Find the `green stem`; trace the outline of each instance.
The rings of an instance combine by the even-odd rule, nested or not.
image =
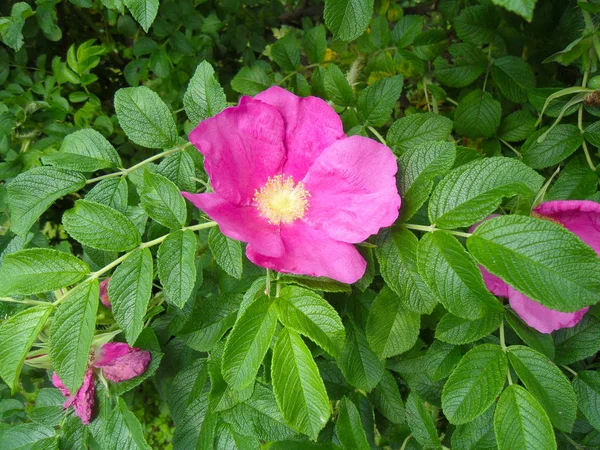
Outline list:
[[[193,145],[189,142],[178,146],[177,146],[153,156],[127,169],[122,169],[121,171],[108,174],[87,180],[86,184],[91,184],[104,179],[117,177],[121,176],[125,176],[145,165],[158,159],[160,159],[189,147],[189,146]]]
[[[499,139],[500,141],[501,142],[516,154],[519,159],[522,159],[522,155],[519,151],[506,141],[502,139]]]
[[[568,366],[566,365],[561,365],[562,368],[566,370],[572,374],[576,377],[578,377],[578,373],[576,372]]]
[[[424,93],[427,105],[428,112],[432,111],[431,110],[431,108],[428,92],[426,85],[426,81],[424,77],[423,80],[423,85]]]
[[[593,162],[586,142],[583,139],[582,145],[584,152],[586,160],[588,164],[592,171],[596,171],[596,167]],[[583,121],[583,114],[584,104],[580,104],[578,111],[578,127],[581,133],[584,134]],[[583,77],[582,83],[582,87],[585,88],[587,83],[587,81],[589,74],[589,61],[588,66],[585,71]]]
[[[409,434],[405,439],[403,442],[401,448],[400,446],[400,450],[405,450],[408,444],[408,443],[412,437],[412,434]]]
[[[400,225],[403,228],[415,230],[427,232],[444,231],[448,233],[456,236],[463,237],[467,238],[471,236],[471,233],[468,233],[450,230],[442,230],[437,228],[433,225],[425,226],[426,225],[409,224],[405,223]]]
[[[490,43],[488,47],[488,52],[487,56],[488,60],[488,65],[486,71],[486,73],[483,86],[482,91],[485,91],[486,89],[488,79],[491,67],[491,60],[492,46]]]
[[[287,75],[276,84],[279,86],[283,84],[283,83],[291,77],[300,73],[301,73],[301,71],[297,70]],[[321,65],[318,63],[314,63],[316,64],[312,64],[305,66],[303,66],[302,70],[302,73],[303,72],[308,69],[316,67]]]
[[[581,9],[584,20],[586,27],[586,31],[592,35],[592,41],[593,47],[599,60],[600,60],[600,39],[596,32],[596,28],[593,23],[591,16],[589,12],[583,9]],[[579,0],[583,3],[588,3],[588,0]]]
[[[13,303],[29,305],[52,305],[52,303],[42,301],[30,300],[26,299],[24,300],[20,300],[14,299],[7,297],[0,297],[0,301],[2,302]]]
[[[504,321],[502,321],[500,325],[499,332],[500,344],[503,350],[506,350],[505,336],[504,329]]]
[[[270,269],[267,268],[266,271],[266,293],[267,297],[271,297],[270,296],[271,288],[270,290],[271,282],[271,273]]]
[[[126,259],[134,252],[138,250],[151,247],[161,243],[169,236],[170,233],[147,242],[142,243],[135,248],[127,252],[98,271],[90,273],[85,281],[89,280],[96,279],[121,263]],[[216,226],[218,222],[205,222],[207,223],[198,224],[191,226],[183,227],[181,231],[196,231]],[[55,301],[52,305],[56,306],[62,302],[67,297],[71,291],[70,291]]]
[[[375,135],[382,144],[387,146],[386,140],[383,137],[374,127],[370,126],[366,127]]]

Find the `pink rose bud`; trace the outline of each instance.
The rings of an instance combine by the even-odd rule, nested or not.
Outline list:
[[[118,383],[142,375],[146,370],[151,360],[151,355],[149,351],[131,347],[125,343],[107,343],[100,348],[93,366],[102,369],[105,378],[116,383]]]
[[[53,373],[52,380],[54,386],[58,388],[67,399],[63,405],[63,408],[73,407],[77,416],[81,419],[83,424],[86,425],[90,423],[94,400],[95,386],[93,378],[93,371],[90,367],[85,374],[83,384],[75,394],[76,395],[71,395],[56,373]]]
[[[100,299],[101,303],[107,307],[108,309],[112,310],[112,306],[109,300],[108,293],[108,284],[110,279],[108,278],[104,280],[99,284],[100,295]]]

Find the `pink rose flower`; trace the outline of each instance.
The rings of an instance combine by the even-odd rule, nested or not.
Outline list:
[[[190,140],[204,156],[205,166],[215,192],[201,194],[181,193],[219,225],[221,230],[228,237],[248,243],[246,253],[249,260],[258,265],[281,272],[327,277],[346,283],[352,283],[362,278],[367,264],[353,244],[361,242],[384,227],[392,225],[397,218],[400,201],[395,179],[397,168],[396,159],[389,148],[370,139],[359,136],[346,137],[339,117],[325,101],[315,97],[301,98],[278,87],[272,87],[253,98],[243,96],[238,107],[227,108],[219,114],[200,123],[190,134]]]
[[[85,373],[83,384],[75,394],[71,395],[55,372],[52,376],[52,382],[67,399],[63,405],[63,408],[73,407],[77,416],[81,419],[83,424],[88,425],[91,419],[94,400],[95,386],[93,375],[93,368],[102,369],[105,378],[116,383],[142,375],[146,370],[151,360],[151,355],[149,351],[133,348],[125,343],[106,343],[98,350],[90,366]]]
[[[109,299],[108,294],[108,285],[110,278],[108,278],[99,283],[99,287],[100,299],[101,303],[109,309],[112,310],[112,306]]]
[[[528,325],[543,333],[550,333],[555,330],[573,327],[580,321],[589,308],[587,307],[574,312],[563,312],[550,309],[531,299],[511,287],[499,278],[491,274],[481,266],[480,267],[484,280],[489,291],[498,296],[507,297],[512,308]],[[569,200],[565,201],[559,200],[542,203],[534,209],[533,215],[539,218],[550,220],[562,225],[576,235],[600,256],[600,204],[592,201]]]

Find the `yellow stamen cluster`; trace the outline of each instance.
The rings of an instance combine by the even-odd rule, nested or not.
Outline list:
[[[253,199],[261,215],[267,218],[269,223],[277,225],[281,223],[289,223],[295,220],[303,217],[309,206],[307,198],[311,196],[309,192],[305,189],[302,182],[295,184],[292,176],[277,175],[273,177],[269,177],[267,183],[260,190],[256,190]]]

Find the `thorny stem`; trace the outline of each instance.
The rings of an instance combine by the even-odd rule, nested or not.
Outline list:
[[[134,252],[138,250],[154,246],[163,242],[169,235],[170,233],[150,241],[142,243],[135,248],[127,252],[123,255],[101,269],[95,272],[90,273],[85,281],[96,279],[113,268],[117,266],[130,256]],[[192,226],[184,227],[180,230],[187,231],[197,231],[203,229],[212,227],[218,224],[215,222],[205,222],[207,223],[197,224]],[[62,302],[69,294],[72,290],[56,300],[52,305],[56,306]]]
[[[383,137],[374,127],[370,126],[366,127],[375,135],[382,144],[387,146],[386,140]]]
[[[471,233],[468,233],[450,230],[442,230],[437,228],[433,225],[425,226],[426,225],[409,224],[405,223],[400,225],[404,228],[415,230],[428,232],[443,231],[456,236],[463,237],[467,238],[471,236]]]
[[[121,176],[125,176],[145,165],[158,159],[160,159],[189,147],[189,146],[193,145],[189,142],[178,146],[177,146],[153,156],[127,169],[122,169],[118,172],[111,173],[87,180],[86,184],[91,184],[104,179],[117,177]]]

